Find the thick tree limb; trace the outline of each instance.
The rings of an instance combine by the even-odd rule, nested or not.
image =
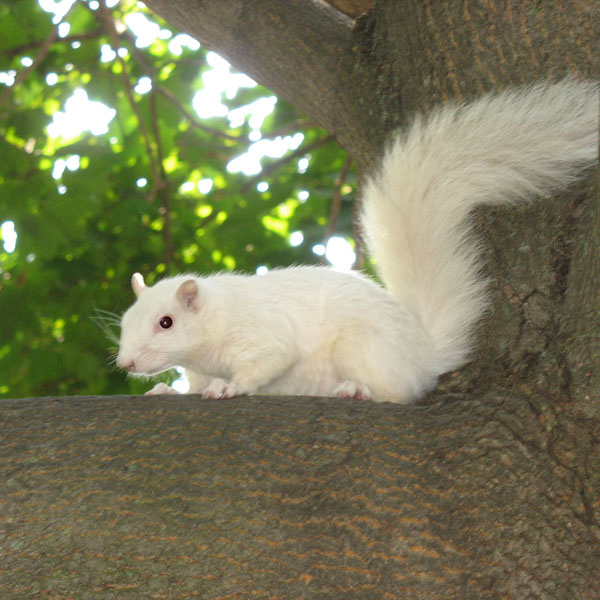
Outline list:
[[[510,393],[491,393],[478,400],[463,395],[427,406],[404,406],[329,399],[291,398],[243,398],[215,402],[192,396],[164,397],[60,398],[0,401],[0,555],[0,596],[16,600],[35,597],[118,598],[323,598],[476,600],[506,598],[571,598],[595,600],[600,596],[600,530],[599,515],[600,479],[589,476],[599,465],[598,420],[579,420],[576,438],[571,435],[568,415],[537,411],[545,399],[521,390],[518,398]]]

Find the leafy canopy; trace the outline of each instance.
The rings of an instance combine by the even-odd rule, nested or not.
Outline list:
[[[184,271],[207,272],[233,269],[252,272],[259,268],[320,261],[311,248],[333,232],[350,235],[352,224],[350,192],[353,182],[346,158],[329,135],[268,91],[229,69],[224,61],[181,34],[134,1],[99,0],[0,0],[0,222],[4,238],[0,251],[0,396],[125,393],[146,390],[149,384],[128,379],[109,363],[110,344],[91,318],[96,308],[122,313],[133,299],[128,282],[133,271],[143,272],[149,282],[167,274]],[[231,171],[238,167],[257,170],[256,156],[280,146],[283,139],[291,148],[279,158],[260,158],[261,172],[250,175]],[[229,72],[226,91],[214,91],[219,72]],[[221,106],[210,111],[216,97]]]

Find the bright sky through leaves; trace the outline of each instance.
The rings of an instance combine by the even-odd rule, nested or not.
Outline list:
[[[10,221],[5,221],[1,226],[0,231],[3,242],[3,247],[6,252],[11,253],[14,251],[16,245],[17,235],[16,230],[15,232],[14,222]]]
[[[261,160],[265,157],[279,158],[302,145],[304,137],[301,133],[277,137],[273,139],[262,139],[261,127],[265,119],[273,110],[277,101],[275,96],[262,97],[247,105],[230,110],[222,101],[223,96],[232,100],[241,87],[253,87],[257,84],[244,74],[232,73],[230,64],[214,52],[208,52],[206,60],[212,68],[202,75],[203,89],[197,92],[191,102],[199,118],[227,117],[231,128],[238,127],[247,121],[252,130],[249,137],[253,142],[244,153],[230,161],[226,166],[229,172],[253,176],[262,172]],[[49,136],[69,140],[74,139],[87,131],[96,136],[106,134],[116,114],[115,109],[88,97],[86,90],[80,88],[65,102],[64,109],[55,112],[47,128]],[[162,28],[141,12],[126,15],[125,23],[135,37],[137,48],[149,47],[156,39],[170,39],[169,50],[173,55],[180,55],[184,46],[195,51],[200,47],[199,43],[187,34],[172,35],[170,31]],[[327,251],[315,246],[315,253],[323,253],[331,264],[339,268],[350,268],[356,259],[351,247],[343,238],[335,238],[328,243]],[[59,24],[59,34],[62,38],[69,33],[68,23],[59,23],[72,6],[74,0],[37,0],[44,11],[54,13],[53,22]],[[100,62],[110,62],[117,59],[117,53],[128,54],[125,48],[115,50],[107,43],[101,47]],[[145,76],[140,78],[134,89],[140,95],[148,93],[152,88],[151,78]],[[59,180],[66,167],[73,171],[80,166],[73,167],[60,158],[54,166],[53,177]],[[14,72],[0,73],[1,82],[10,86],[14,81]],[[308,158],[298,160],[298,170],[303,173],[308,166]],[[47,85],[55,85],[58,80],[57,74],[51,73],[46,78]],[[292,246],[302,243],[301,232],[295,232],[296,236],[289,241]],[[210,189],[205,181],[197,186],[203,194]],[[308,192],[302,192],[299,198],[302,202],[308,198]],[[107,0],[108,8],[117,4],[119,0]],[[184,183],[183,191],[188,191]],[[62,186],[60,191],[67,189]]]
[[[223,94],[229,99],[234,99],[240,87],[255,87],[256,83],[244,74],[232,73],[230,64],[214,52],[207,52],[207,62],[213,68],[202,75],[204,88],[196,93],[192,101],[193,106],[199,118],[227,117],[232,128],[237,128],[247,120],[254,134],[250,139],[255,139],[246,152],[228,163],[227,170],[234,173],[240,172],[248,176],[256,175],[262,170],[261,159],[265,157],[280,158],[288,151],[297,149],[305,137],[301,133],[262,141],[260,129],[265,118],[272,112],[277,101],[275,96],[260,98],[245,106],[230,110],[222,103]],[[48,128],[49,136],[73,139],[87,131],[95,135],[101,135],[107,132],[116,111],[102,103],[91,100],[84,89],[78,89],[65,103],[64,111],[56,111]],[[126,16],[125,23],[136,39],[136,46],[140,48],[148,47],[157,39],[168,39],[172,33],[151,21],[144,13],[133,13]],[[179,34],[169,43],[169,50],[174,54],[179,55],[183,46],[195,50],[201,45],[189,35]],[[70,6],[71,0],[57,3],[39,0],[41,8],[56,15],[54,20],[62,18]],[[100,61],[109,63],[117,58],[117,52],[110,45],[104,44],[101,49]],[[141,77],[134,89],[138,94],[145,94],[152,89],[150,77]]]

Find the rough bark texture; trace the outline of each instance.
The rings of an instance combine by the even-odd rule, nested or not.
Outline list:
[[[480,211],[474,219],[487,247],[487,269],[494,282],[492,311],[482,325],[480,350],[471,366],[445,378],[436,394],[412,407],[320,399],[239,399],[216,403],[195,398],[84,398],[1,401],[0,406],[0,529],[0,596],[14,598],[385,598],[463,600],[486,598],[598,599],[600,591],[600,199],[597,172],[555,199],[525,207]],[[366,173],[372,169],[387,136],[415,112],[445,100],[470,98],[496,88],[571,73],[598,77],[599,4],[594,0],[519,1],[494,0],[436,1],[382,1],[355,22],[318,0],[229,0],[146,0],[147,4],[330,129]]]
[[[455,396],[412,407],[324,399],[254,398],[217,402],[192,397],[31,399],[0,402],[0,462],[3,491],[0,497],[0,597],[14,599],[45,598],[288,598],[435,599],[536,598],[595,599],[600,597],[599,446],[584,421],[565,432],[564,415],[570,416],[571,405],[558,406],[544,413],[549,398],[522,390],[499,391],[479,397]]]
[[[352,17],[356,17],[372,8],[375,3],[375,0],[329,0],[329,4],[345,14]]]

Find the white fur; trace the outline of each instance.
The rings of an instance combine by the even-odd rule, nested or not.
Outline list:
[[[364,186],[363,223],[368,245],[387,290],[359,274],[342,273],[325,267],[292,267],[257,276],[222,274],[205,277],[184,274],[147,287],[136,277],[134,285],[139,300],[123,315],[121,341],[117,364],[135,374],[155,374],[178,365],[187,368],[191,392],[202,392],[211,398],[251,393],[329,395],[408,403],[434,387],[440,374],[463,365],[472,349],[472,329],[486,307],[485,282],[479,273],[477,242],[472,239],[468,216],[473,207],[482,203],[501,203],[548,193],[571,182],[586,167],[598,159],[598,85],[569,79],[557,84],[544,84],[487,97],[466,106],[445,106],[426,119],[421,117],[386,152],[379,172]],[[174,319],[171,329],[162,329],[158,323],[165,314]],[[150,393],[163,393],[171,389],[160,383]]]

